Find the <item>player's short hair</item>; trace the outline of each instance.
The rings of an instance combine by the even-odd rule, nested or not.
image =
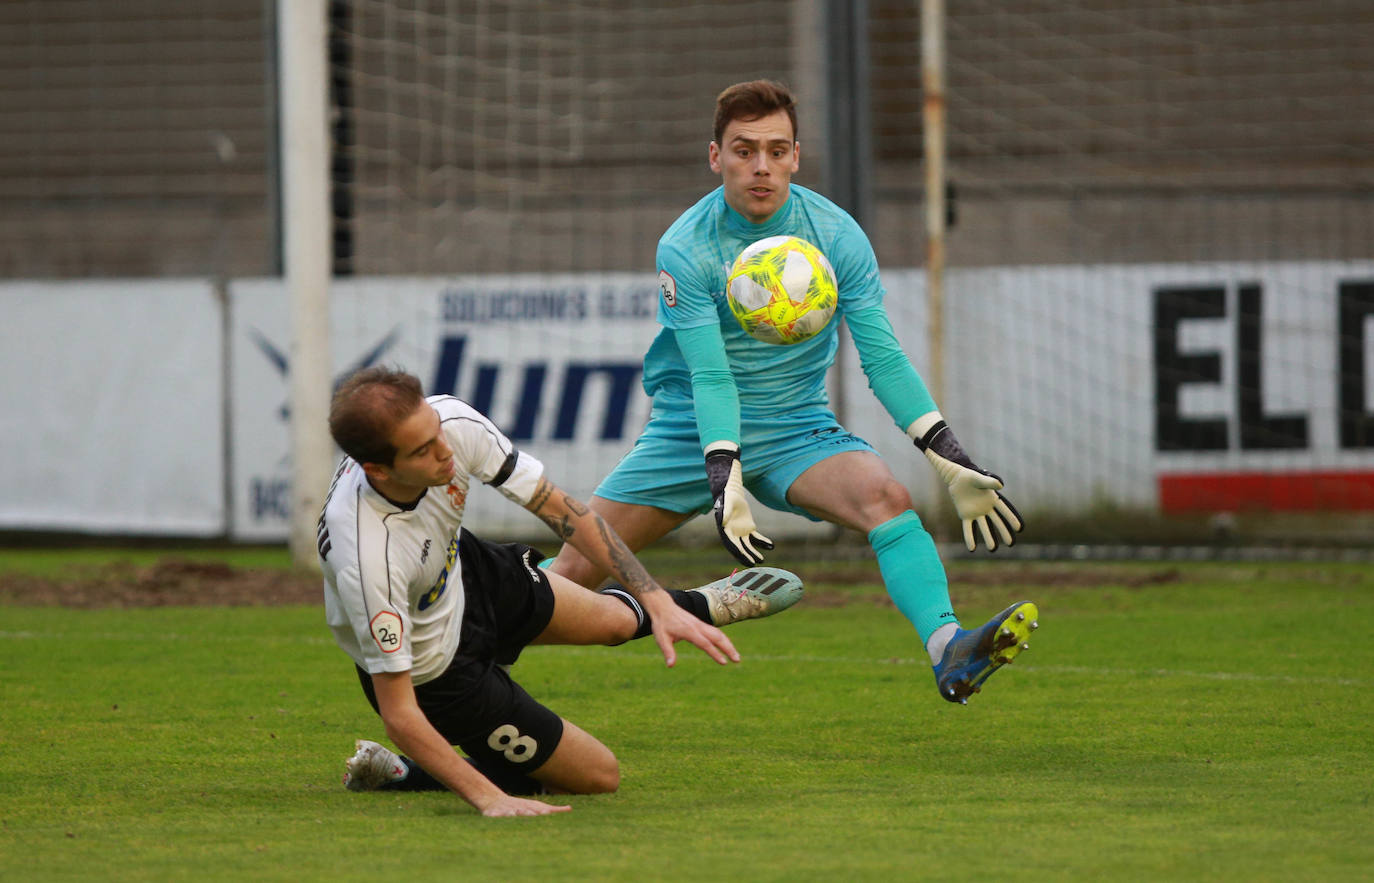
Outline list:
[[[361,464],[370,463],[393,466],[397,451],[390,438],[396,426],[414,413],[425,399],[419,378],[400,370],[382,366],[375,366],[360,370],[351,375],[338,386],[332,398],[329,417],[330,432],[337,445],[348,455]]]
[[[717,97],[713,132],[715,144],[720,145],[726,127],[734,120],[750,121],[760,119],[779,111],[786,111],[792,126],[794,142],[797,135],[797,119],[795,98],[787,86],[774,80],[761,79],[735,84],[725,89]]]

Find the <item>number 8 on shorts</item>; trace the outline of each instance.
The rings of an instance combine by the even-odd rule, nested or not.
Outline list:
[[[495,751],[502,752],[507,760],[513,763],[525,762],[534,756],[538,748],[537,742],[529,736],[522,736],[514,725],[504,723],[493,731],[488,740],[488,746]]]

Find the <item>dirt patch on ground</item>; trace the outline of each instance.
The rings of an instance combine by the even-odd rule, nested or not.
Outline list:
[[[1114,585],[1136,588],[1181,582],[1183,578],[1181,571],[1173,567],[1150,569],[1075,564],[1077,565],[1041,565],[1001,566],[995,568],[951,569],[950,584],[1000,586],[1009,585],[1079,587]]]
[[[948,573],[951,596],[958,600],[982,599],[983,594],[1000,597],[1005,589],[1016,587],[1055,589],[1112,585],[1135,589],[1180,582],[1184,575],[1173,567],[1154,569],[1085,565],[1048,565],[1035,563],[1023,565],[1001,565],[994,567],[950,568]],[[835,607],[862,604],[890,607],[895,606],[886,594],[879,592],[859,593],[845,590],[844,586],[865,583],[877,585],[878,578],[874,570],[820,568],[802,573],[807,585],[804,603],[814,606]]]
[[[59,580],[0,573],[0,603],[77,608],[135,608],[169,606],[254,606],[323,604],[321,577],[308,573],[267,569],[234,568],[224,563],[191,561],[169,558],[147,566],[109,565]],[[991,567],[952,567],[949,573],[951,593],[958,599],[1017,586],[1056,588],[1113,585],[1135,588],[1179,582],[1183,577],[1178,569],[1071,565],[1026,564]],[[804,604],[829,607],[863,604],[891,606],[890,599],[878,589],[880,579],[872,563],[839,566],[826,562],[813,566],[795,565],[807,586]],[[692,571],[664,581],[665,585],[684,588],[713,580],[719,573]],[[871,585],[872,591],[854,591],[847,587]]]
[[[172,606],[265,606],[287,604],[322,604],[322,583],[318,576],[287,571],[234,568],[226,564],[168,559],[149,566],[111,565],[70,579],[52,580],[13,574],[0,576],[0,600],[13,604],[83,608],[126,608]]]

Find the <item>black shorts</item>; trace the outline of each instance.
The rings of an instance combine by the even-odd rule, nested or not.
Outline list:
[[[546,628],[553,615],[554,595],[546,574],[537,565],[545,556],[526,545],[489,543],[461,529],[458,550],[465,596],[465,608],[458,652],[442,675],[414,688],[420,708],[438,732],[470,756],[525,775],[540,767],[557,747],[563,732],[562,718],[533,699],[501,666],[515,662],[523,648]],[[360,668],[356,669],[365,694],[376,711],[378,707],[370,675]]]

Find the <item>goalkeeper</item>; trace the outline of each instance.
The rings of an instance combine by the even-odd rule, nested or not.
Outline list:
[[[677,219],[658,242],[660,332],[645,356],[643,384],[653,401],[650,420],[632,449],[598,487],[589,504],[634,550],[642,549],[698,514],[713,511],[723,545],[744,565],[756,565],[773,545],[756,527],[745,491],[770,508],[862,531],[874,549],[888,593],[924,641],[942,697],[964,703],[990,674],[1024,648],[1038,614],[1030,602],[1013,604],[979,629],[962,630],[952,608],[944,568],[906,490],[871,446],[842,427],[828,406],[824,378],[837,353],[839,321],[832,321],[816,336],[788,347],[759,342],[745,334],[729,310],[724,294],[727,269],[746,246],[767,236],[794,235],[811,242],[827,255],[836,272],[840,300],[836,314],[847,321],[864,371],[877,398],[945,480],[961,520],[966,547],[1012,545],[1023,521],[1001,492],[1002,480],[975,465],[960,446],[896,339],[882,303],[884,294],[873,249],[857,222],[831,201],[790,181],[800,164],[794,98],[783,84],[762,80],[732,85],[718,96],[708,162],[723,183]],[[550,568],[582,585],[597,586],[608,574],[567,543]]]

